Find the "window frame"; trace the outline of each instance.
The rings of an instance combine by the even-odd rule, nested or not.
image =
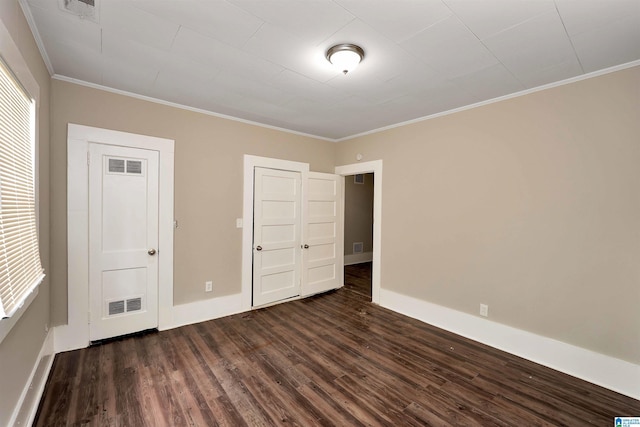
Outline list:
[[[34,145],[33,149],[34,157],[34,182],[35,204],[36,231],[39,248],[41,243],[40,233],[39,190],[40,179],[39,174],[39,140],[39,127],[40,87],[30,70],[28,65],[3,22],[0,19],[0,54],[5,64],[31,97],[33,98],[35,114],[33,125],[34,129]],[[42,280],[26,298],[20,307],[13,313],[11,317],[0,319],[0,344],[3,341],[27,310],[38,294]]]

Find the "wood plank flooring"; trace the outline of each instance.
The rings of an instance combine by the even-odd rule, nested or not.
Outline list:
[[[98,346],[56,355],[35,426],[263,426],[280,425],[303,426],[453,426],[612,426],[614,415],[640,416],[640,402],[395,313],[371,304],[366,292],[365,280],[355,267],[348,267],[344,289],[294,302],[167,331],[126,338]]]

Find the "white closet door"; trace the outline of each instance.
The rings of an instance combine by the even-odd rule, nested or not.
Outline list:
[[[158,268],[159,168],[159,153],[155,151],[90,143],[89,188],[89,250],[90,340],[98,340],[158,327]]]
[[[343,242],[344,238],[342,227],[342,177],[337,175],[314,172],[309,172],[306,188],[304,222],[303,257],[302,272],[303,276],[302,295],[310,295],[341,287],[343,283]]]
[[[269,169],[256,167],[254,173],[254,230],[253,259],[253,306],[259,306],[295,297],[300,295],[301,235],[301,181],[301,174],[297,172]]]

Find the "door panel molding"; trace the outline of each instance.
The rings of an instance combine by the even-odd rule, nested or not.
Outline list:
[[[241,290],[242,298],[242,310],[247,311],[252,309],[252,296],[253,290],[252,286],[253,278],[253,246],[254,190],[254,171],[256,167],[296,172],[300,172],[302,179],[301,189],[302,194],[306,194],[306,177],[309,171],[309,164],[300,162],[276,159],[250,155],[244,155],[243,214],[242,251],[242,286]]]
[[[87,154],[90,142],[159,151],[159,236],[158,257],[159,292],[158,297],[158,326],[160,330],[171,328],[173,324],[173,257],[174,235],[173,217],[174,201],[174,140],[80,125],[69,123],[67,137],[67,202],[68,308],[68,324],[55,327],[55,351],[59,352],[87,347],[89,343],[89,289],[88,285],[89,269],[89,199],[89,170],[87,162]]]
[[[302,185],[302,175],[298,172],[256,167],[254,174],[253,269],[252,306],[260,306],[300,296],[301,273],[300,268],[302,254],[300,246],[302,239],[301,207],[303,199],[301,191]]]
[[[307,191],[303,196],[304,200],[303,242],[304,244],[302,270],[302,296],[307,296],[337,288],[343,286],[344,282],[343,206],[343,178],[337,175],[317,172],[308,172]]]
[[[90,341],[105,339],[158,327],[158,256],[154,256],[158,249],[159,151],[101,144],[89,142],[89,283]]]

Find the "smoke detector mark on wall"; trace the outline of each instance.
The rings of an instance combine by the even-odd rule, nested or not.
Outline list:
[[[80,17],[82,19],[86,19],[98,23],[99,19],[98,8],[99,4],[99,0],[58,0],[59,8],[64,11]]]

